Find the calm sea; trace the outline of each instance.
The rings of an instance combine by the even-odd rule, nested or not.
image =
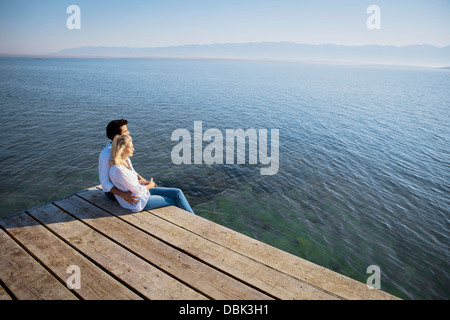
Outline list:
[[[450,206],[450,72],[445,70],[268,62],[116,59],[38,59],[0,58],[0,101],[2,130],[0,215],[4,216],[75,192],[99,184],[97,173],[98,154],[107,143],[104,126],[112,119],[127,118],[136,149],[132,164],[146,178],[153,177],[160,186],[179,187],[183,190],[197,214],[284,250],[365,283],[370,274],[365,273],[370,265],[378,265],[381,271],[381,289],[406,299],[450,299],[449,227]],[[173,165],[170,154],[176,143],[171,141],[171,133],[178,128],[184,128],[193,133],[194,121],[202,121],[203,129],[216,128],[224,134],[226,129],[279,129],[279,147],[280,167],[277,174],[267,177],[260,174],[260,165]]]

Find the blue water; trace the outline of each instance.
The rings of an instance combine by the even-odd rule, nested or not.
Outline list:
[[[449,261],[450,177],[450,72],[444,70],[267,62],[177,60],[103,59],[33,59],[0,58],[0,101],[2,128],[0,217],[98,184],[97,169],[98,154],[106,143],[105,126],[112,119],[126,117],[136,150],[133,159],[134,168],[145,178],[153,177],[160,186],[177,186],[183,190],[197,214],[365,283],[369,275],[365,270],[372,264],[381,268],[381,289],[407,299],[448,299],[450,295]],[[277,175],[261,176],[260,165],[173,165],[170,155],[175,143],[169,138],[175,129],[184,128],[193,133],[194,121],[202,121],[203,129],[216,128],[225,134],[225,129],[280,129],[280,167]]]

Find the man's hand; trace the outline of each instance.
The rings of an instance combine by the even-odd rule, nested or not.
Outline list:
[[[122,198],[130,204],[133,205],[137,203],[139,198],[138,196],[132,195],[131,191],[124,192],[120,190],[117,187],[113,186],[115,187],[111,188],[110,192]]]
[[[130,204],[133,205],[137,203],[139,199],[139,197],[132,194],[131,191],[127,191],[129,192],[124,192],[122,198]]]

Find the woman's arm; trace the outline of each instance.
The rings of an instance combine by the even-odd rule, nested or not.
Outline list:
[[[140,184],[145,185],[149,184],[151,182],[145,179],[141,176],[138,174],[137,173],[137,177]]]
[[[131,162],[131,159],[127,158],[127,160],[129,164],[131,169],[136,173],[139,184],[147,186],[149,183],[150,185],[150,181],[149,181],[144,178],[138,173],[135,171]]]

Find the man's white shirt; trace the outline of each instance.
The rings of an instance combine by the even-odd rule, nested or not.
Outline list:
[[[110,192],[110,191],[114,186],[114,185],[111,180],[109,174],[110,170],[111,150],[111,142],[109,142],[99,155],[99,177],[102,188],[104,192]]]

